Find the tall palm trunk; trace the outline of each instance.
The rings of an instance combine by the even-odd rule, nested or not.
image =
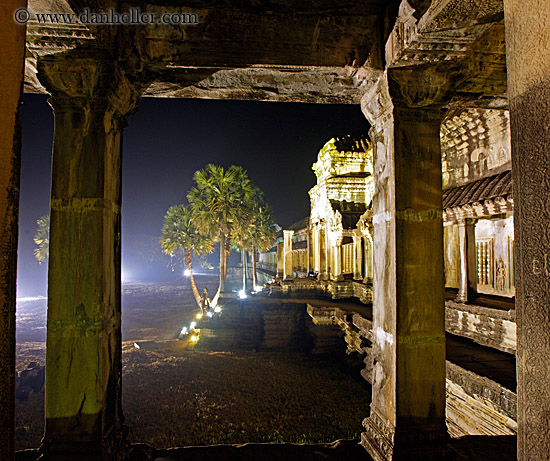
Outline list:
[[[192,289],[197,305],[200,309],[201,305],[201,298],[194,279],[192,265],[192,257],[191,250],[186,248],[186,252],[185,261],[189,270],[189,276]]]
[[[257,282],[257,270],[256,251],[256,247],[254,244],[252,247],[252,268],[253,286],[253,290],[256,290]]]
[[[225,235],[222,231],[220,234],[220,275],[219,288],[219,292],[223,293],[225,290],[226,263],[225,248]]]
[[[242,268],[243,290],[246,291],[246,266],[246,251],[243,247],[241,251],[242,259]]]

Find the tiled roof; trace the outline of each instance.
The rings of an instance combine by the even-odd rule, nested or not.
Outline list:
[[[513,183],[510,169],[499,174],[477,180],[464,185],[443,191],[443,208],[451,208],[485,200],[501,196],[507,196],[512,194],[512,187]]]

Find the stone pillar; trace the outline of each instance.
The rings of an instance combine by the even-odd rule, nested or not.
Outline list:
[[[283,230],[283,243],[284,247],[283,251],[284,257],[284,269],[283,276],[284,280],[293,279],[293,261],[292,244],[293,230]]]
[[[516,314],[518,347],[516,355],[517,367],[518,421],[518,460],[550,459],[550,347],[550,222],[550,206],[550,118],[550,4],[547,0],[504,0],[508,91],[510,118],[514,207]]]
[[[124,82],[115,69],[114,60],[96,51],[91,55],[75,52],[43,58],[39,62],[39,77],[52,96],[50,102],[54,110],[55,120],[51,194],[51,219],[49,260],[46,371],[46,424],[43,448],[46,459],[117,459],[123,443],[121,396],[121,302],[120,246],[121,164],[122,127],[125,123],[124,115],[133,110],[138,98],[137,91]]]
[[[369,281],[372,281],[373,276],[372,265],[372,241],[368,236],[364,236],[364,270],[365,274],[363,282],[366,283]]]
[[[340,238],[335,241],[335,245],[332,249],[332,262],[331,266],[332,270],[332,280],[336,281],[340,281],[344,280],[342,273],[342,239]]]
[[[362,259],[363,261],[362,254],[363,253],[362,246],[362,236],[355,234],[353,235],[354,255],[354,280],[362,280],[363,276],[362,275]]]
[[[460,219],[458,223],[459,249],[459,259],[460,263],[459,280],[459,288],[456,300],[457,302],[466,303],[468,300],[468,261],[467,240],[466,223],[464,219]]]
[[[475,229],[474,220],[470,219],[460,219],[458,223],[460,268],[459,279],[459,289],[456,300],[457,302],[466,303],[471,297],[472,293],[477,286],[476,280],[477,270],[475,262]]]
[[[284,255],[284,244],[285,243],[281,242],[277,244],[277,277],[279,278],[283,278],[284,274],[284,264],[285,260]]]
[[[319,234],[319,267],[318,280],[328,280],[328,256],[326,230],[322,227]]]
[[[18,8],[26,6],[26,1],[16,0],[6,0],[0,4],[0,37],[2,45],[0,83],[0,219],[2,224],[0,236],[0,332],[0,408],[0,452],[5,460],[12,460],[14,456],[15,432],[15,324],[18,227],[21,136],[19,115],[24,68],[25,46],[25,27],[16,23],[13,19],[13,14]]]
[[[370,415],[363,423],[362,443],[375,460],[404,459],[444,459],[447,436],[445,420],[445,338],[441,155],[439,132],[442,115],[437,107],[449,88],[444,75],[430,70],[387,70],[362,98],[362,109],[372,125],[371,138],[374,144],[375,193],[373,203],[374,218],[373,347],[374,364]]]

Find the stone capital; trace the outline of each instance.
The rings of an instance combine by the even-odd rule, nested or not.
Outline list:
[[[72,50],[66,53],[41,57],[38,61],[38,75],[43,85],[51,94],[50,103],[55,111],[81,111],[100,112],[105,114],[106,130],[111,122],[115,123],[121,128],[125,126],[126,117],[136,111],[141,92],[141,82],[131,82],[122,69],[108,53],[96,50],[89,51]]]

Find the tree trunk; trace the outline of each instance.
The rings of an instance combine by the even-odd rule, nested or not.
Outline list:
[[[245,291],[246,291],[246,251],[243,246],[241,251],[242,259],[242,271],[243,285],[242,289]]]
[[[194,297],[199,308],[201,308],[201,298],[194,279],[192,265],[192,254],[190,250],[185,250],[189,252],[186,255],[186,262],[190,273],[189,276],[191,284]]]
[[[220,235],[220,275],[219,290],[222,294],[225,290],[225,282],[226,268],[225,245],[225,234],[222,232]]]
[[[252,268],[253,286],[253,290],[256,290],[257,282],[257,270],[256,251],[256,247],[254,244],[252,247]]]

